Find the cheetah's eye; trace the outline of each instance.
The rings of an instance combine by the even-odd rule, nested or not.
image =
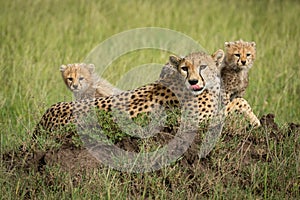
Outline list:
[[[247,53],[246,56],[248,57],[252,54],[249,53]]]
[[[79,81],[81,81],[85,78],[81,77],[80,76]]]
[[[66,79],[69,81],[72,82],[73,80],[74,79],[70,77]]]
[[[188,67],[184,66],[180,69],[186,72],[188,71]]]
[[[207,66],[208,65],[200,65],[200,71],[205,69]]]
[[[233,54],[237,57],[240,57],[240,54]]]

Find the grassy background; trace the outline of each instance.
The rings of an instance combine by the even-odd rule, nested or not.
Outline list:
[[[300,123],[300,39],[300,28],[297,24],[300,13],[300,2],[291,0],[285,1],[266,0],[262,1],[231,0],[227,1],[193,1],[185,2],[177,0],[171,1],[128,1],[116,0],[108,1],[38,0],[24,1],[18,0],[8,1],[0,0],[0,28],[1,32],[0,49],[0,69],[1,73],[0,110],[1,150],[13,148],[27,140],[35,125],[47,107],[56,102],[72,99],[72,95],[63,84],[58,68],[62,64],[78,62],[82,62],[89,52],[101,42],[113,35],[134,28],[153,26],[167,28],[181,32],[191,37],[198,42],[211,53],[219,48],[223,48],[224,42],[241,39],[255,41],[257,45],[257,59],[250,73],[250,84],[245,97],[259,116],[269,113],[275,113],[277,123],[284,124],[290,122]],[[105,73],[104,77],[115,83],[120,75],[134,66],[149,62],[164,63],[168,60],[168,53],[148,50],[123,57],[112,64],[114,69]]]
[[[19,137],[26,137],[26,132],[31,131],[44,110],[50,105],[59,101],[72,100],[72,95],[67,90],[63,83],[58,69],[61,64],[79,62],[83,61],[89,52],[102,41],[117,33],[134,28],[154,26],[167,28],[178,31],[190,36],[197,41],[210,52],[214,52],[218,48],[223,48],[224,41],[230,41],[239,39],[252,40],[257,43],[257,59],[250,75],[250,84],[245,97],[259,116],[270,112],[276,114],[276,120],[281,123],[290,122],[300,122],[300,78],[299,62],[300,54],[299,45],[300,27],[295,24],[300,10],[300,4],[295,1],[231,1],[227,2],[213,1],[209,2],[193,1],[186,3],[179,1],[126,2],[120,1],[107,2],[103,1],[56,1],[1,1],[1,58],[0,62],[2,87],[0,95],[1,117],[1,130],[5,132],[3,140],[15,134]],[[168,54],[147,51],[131,58],[122,58],[115,63],[115,71],[103,75],[113,83],[120,74],[124,72],[124,66],[133,66],[149,62],[166,63]]]

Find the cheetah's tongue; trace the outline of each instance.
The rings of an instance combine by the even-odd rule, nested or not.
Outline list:
[[[191,85],[191,88],[194,90],[200,90],[202,88],[200,86],[196,85]]]

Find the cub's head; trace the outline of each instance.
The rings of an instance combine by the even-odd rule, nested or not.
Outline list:
[[[255,42],[246,42],[242,40],[238,40],[240,41],[230,42],[225,42],[225,60],[226,64],[232,67],[242,69],[250,69],[256,57],[256,46]]]
[[[220,49],[212,55],[209,55],[203,52],[192,53],[187,56],[183,58],[180,58],[174,55],[170,56],[169,61],[172,67],[176,68],[179,73],[184,77],[185,81],[185,86],[192,91],[195,96],[201,93],[206,89],[212,85],[217,84],[219,80],[220,67],[224,57],[224,52]]]
[[[92,76],[94,71],[95,67],[93,64],[75,63],[73,64],[69,64],[60,66],[60,70],[62,75],[62,77],[65,83],[70,90],[75,93],[80,93],[84,92],[90,87],[93,82]]]

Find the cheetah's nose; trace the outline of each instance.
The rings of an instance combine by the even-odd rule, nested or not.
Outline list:
[[[246,63],[246,61],[241,61],[241,62],[244,66]]]
[[[198,83],[198,80],[194,79],[190,80],[187,81],[191,84],[189,85],[194,85]]]
[[[76,89],[78,88],[78,85],[73,85],[73,88]]]

